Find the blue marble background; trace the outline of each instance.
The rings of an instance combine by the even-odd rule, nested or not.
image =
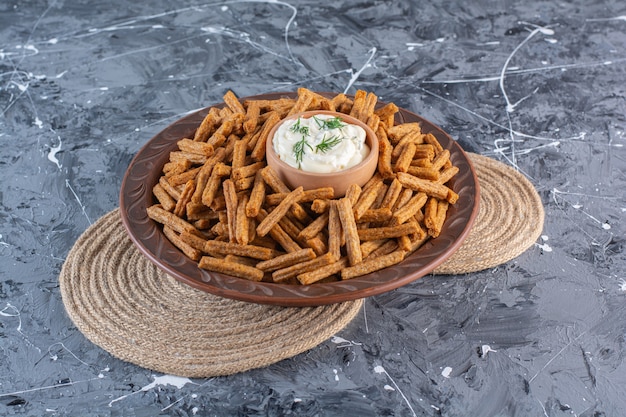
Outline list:
[[[621,416],[626,408],[626,259],[624,252],[626,200],[626,3],[619,1],[434,1],[279,1],[169,2],[3,0],[0,9],[0,415],[57,416],[227,416]],[[228,88],[242,96],[277,91],[295,91],[300,85],[314,90],[352,93],[361,88],[415,112],[443,127],[467,150],[495,158],[520,170],[536,187],[545,205],[546,219],[541,239],[519,258],[497,268],[461,276],[428,276],[393,292],[367,299],[360,315],[332,339],[303,354],[266,368],[226,377],[195,380],[158,374],[118,360],[88,341],[66,317],[57,278],[65,257],[77,238],[94,221],[117,206],[121,180],[132,157],[153,135],[189,112],[221,101]]]

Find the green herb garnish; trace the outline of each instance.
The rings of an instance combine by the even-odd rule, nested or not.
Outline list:
[[[293,151],[295,156],[296,162],[300,165],[302,161],[305,150],[305,147],[307,147],[312,150],[314,150],[313,149],[306,139],[306,136],[303,135],[302,139],[296,143],[295,143],[293,147]]]
[[[313,150],[309,143],[307,142],[306,137],[309,136],[309,126],[301,126],[301,118],[298,118],[296,122],[289,128],[292,132],[301,134],[302,136],[301,140],[294,144],[293,149],[296,161],[300,167],[302,161],[305,150],[305,146]]]
[[[301,125],[301,120],[299,117],[295,124],[292,125],[290,129],[293,132],[302,134],[304,136],[308,136],[309,134],[309,127]]]
[[[336,135],[329,138],[324,137],[322,141],[317,145],[316,144],[315,152],[322,151],[320,152],[325,153],[332,148],[337,145],[342,141],[342,137]]]
[[[293,152],[299,167],[302,163],[303,157],[307,147],[312,151],[325,153],[332,148],[340,143],[343,139],[339,136],[332,136],[328,138],[324,137],[314,150],[307,140],[307,138],[310,134],[309,127],[301,125],[301,119],[299,118],[290,128],[291,131],[302,135],[302,138],[293,145]],[[323,130],[328,130],[341,128],[345,126],[345,123],[338,117],[327,119],[320,119],[313,115],[313,118],[318,127]]]
[[[334,129],[344,127],[345,125],[343,121],[340,117],[336,117],[328,119],[319,119],[315,116],[312,117],[320,129],[329,129],[327,130]]]

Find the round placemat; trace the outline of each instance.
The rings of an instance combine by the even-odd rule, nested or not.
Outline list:
[[[269,365],[311,349],[329,338],[348,324],[360,310],[363,300],[352,301],[317,307],[282,307],[248,303],[219,297],[194,289],[165,274],[140,253],[127,235],[120,218],[119,209],[115,209],[102,217],[83,233],[69,253],[60,275],[60,286],[63,301],[69,316],[83,334],[94,343],[118,358],[155,371],[187,377],[208,377],[232,374]]]
[[[187,377],[206,377],[228,375],[269,365],[311,349],[329,338],[348,324],[360,310],[363,301],[359,300],[314,307],[285,307],[250,303],[224,298],[197,290],[167,275],[146,258],[132,242],[122,224],[119,209],[115,209],[99,219],[81,235],[69,253],[60,274],[60,288],[66,311],[79,330],[91,341],[118,358],[155,371]],[[517,257],[534,243],[542,231],[544,214],[540,198],[532,185],[524,176],[501,162],[475,154],[469,154],[481,186],[479,214],[470,233],[461,247],[443,264],[435,270],[434,274],[463,274],[493,267]]]
[[[458,250],[441,265],[434,270],[433,274],[463,274],[493,268],[517,257],[534,244],[543,230],[544,218],[544,210],[540,197],[532,184],[525,176],[511,167],[496,160],[476,154],[467,153],[475,169],[481,191],[478,215],[468,236]]]

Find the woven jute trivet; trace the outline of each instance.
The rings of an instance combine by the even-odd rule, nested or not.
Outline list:
[[[461,247],[445,262],[432,272],[436,274],[463,274],[493,268],[519,256],[535,243],[543,230],[544,218],[544,210],[540,197],[532,184],[522,174],[506,164],[484,156],[468,153],[477,175],[480,188],[479,212],[471,231]]]
[[[314,307],[284,307],[256,304],[223,298],[197,290],[178,281],[160,270],[137,249],[128,236],[117,209],[101,217],[81,235],[69,253],[60,274],[60,288],[66,311],[79,330],[91,341],[118,358],[155,371],[187,377],[206,377],[227,375],[263,367],[306,351],[318,345],[345,327],[359,313],[363,300]],[[459,274],[492,267],[514,258],[527,249],[537,238],[543,226],[543,208],[534,188],[521,174],[503,164],[485,157],[470,154],[481,186],[480,212],[467,240],[455,254],[434,272],[440,274]]]
[[[60,274],[61,294],[68,314],[81,332],[94,343],[120,359],[160,372],[189,377],[204,377],[226,375],[265,366],[308,350],[326,340],[348,324],[360,310],[362,300],[319,307],[288,308],[248,303],[219,297],[200,291],[181,283],[160,270],[139,252],[127,235],[117,209],[102,217],[83,233],[70,252]]]

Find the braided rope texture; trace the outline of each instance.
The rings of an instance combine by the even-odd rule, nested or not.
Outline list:
[[[227,299],[197,290],[174,279],[156,267],[133,245],[122,224],[118,208],[99,219],[81,235],[67,256],[59,277],[62,297],[68,316],[87,338],[117,358],[158,372],[188,377],[207,377],[227,375],[263,367],[304,352],[320,344],[345,327],[360,311],[363,301],[359,300],[316,307],[285,307],[256,304]],[[543,226],[544,212],[538,195],[530,182],[515,170],[497,161],[474,154],[469,154],[482,187],[478,217],[467,239],[455,254],[435,270],[434,274],[462,274],[490,268],[513,259],[531,246],[539,236]]]
[[[507,262],[522,254],[534,244],[542,232],[544,223],[544,210],[540,197],[532,184],[519,172],[505,164],[490,158],[472,153],[468,153],[478,179],[480,190],[479,212],[470,233],[459,249],[432,273],[436,274],[464,274],[492,268]]]
[[[89,340],[118,358],[155,371],[187,377],[205,377],[227,375],[263,367],[306,351],[325,341],[348,324],[360,310],[363,301],[359,300],[317,307],[281,307],[248,303],[219,297],[195,289],[177,281],[160,270],[139,252],[125,232],[117,209],[103,216],[81,235],[66,259],[60,275],[61,294],[67,313],[78,328]]]

